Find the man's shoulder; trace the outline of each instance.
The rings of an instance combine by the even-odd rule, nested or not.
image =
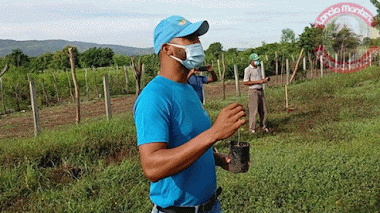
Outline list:
[[[188,83],[191,84],[198,84],[205,83],[203,82],[205,78],[209,79],[208,78],[207,76],[201,76],[193,75],[188,79]]]
[[[147,84],[138,97],[136,101],[136,105],[137,104],[141,102],[150,102],[150,103],[159,101],[165,99],[165,97],[169,97],[171,95],[169,94],[171,90],[167,89],[168,85],[164,84],[161,82],[156,80],[156,78]]]

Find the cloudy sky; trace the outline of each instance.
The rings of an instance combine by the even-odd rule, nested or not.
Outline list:
[[[205,20],[209,21],[210,27],[209,32],[200,38],[206,50],[211,43],[220,42],[226,50],[230,48],[245,48],[261,46],[262,42],[271,43],[280,40],[282,29],[289,28],[295,31],[296,35],[301,34],[306,26],[314,22],[320,13],[330,6],[345,1],[333,0],[317,0],[313,1],[295,0],[259,1],[249,0],[106,0],[0,0],[0,39],[25,40],[35,40],[62,39],[72,41],[94,42],[101,44],[112,44],[146,48],[153,46],[153,32],[156,25],[164,18],[173,15],[181,15],[192,22]],[[367,0],[348,1],[358,4],[368,9],[372,14],[376,15],[376,8]]]

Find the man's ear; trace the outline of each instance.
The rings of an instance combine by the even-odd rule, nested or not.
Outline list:
[[[165,44],[162,45],[161,52],[164,54],[169,55],[173,55],[173,48],[171,48],[171,46],[165,43]]]

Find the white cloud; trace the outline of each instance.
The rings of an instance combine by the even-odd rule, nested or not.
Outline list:
[[[115,20],[110,19],[104,20],[72,20],[56,22],[42,23],[20,24],[7,24],[2,26],[0,31],[2,36],[15,37],[20,37],[17,39],[29,39],[27,38],[22,38],[31,35],[40,34],[40,37],[57,38],[61,37],[62,38],[66,37],[75,38],[75,36],[85,35],[108,34],[110,37],[114,34],[123,33],[127,34],[128,33],[150,29],[154,28],[157,23],[153,23],[151,20],[147,19]]]

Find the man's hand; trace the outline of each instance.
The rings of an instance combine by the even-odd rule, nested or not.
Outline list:
[[[189,80],[189,79],[192,75],[197,73],[197,70],[195,69],[191,69],[188,74],[187,76],[187,80]]]
[[[207,66],[202,66],[195,70],[202,72],[206,71],[209,72],[214,71],[211,65],[205,65]]]
[[[246,123],[246,120],[242,118],[246,115],[243,106],[237,103],[233,103],[223,109],[222,110],[219,114],[215,122],[211,128],[210,127],[211,134],[215,137],[216,141],[225,139],[229,137],[236,132],[239,127]]]
[[[198,67],[200,68],[196,69],[196,72],[209,72],[211,76],[210,75],[207,83],[209,83],[214,82],[218,80],[218,78],[212,66],[213,65],[205,65],[207,66]]]
[[[227,154],[223,154],[215,152],[214,153],[214,157],[216,166],[219,166],[223,168],[224,170],[229,171],[229,164],[231,161],[231,160]]]
[[[259,84],[264,84],[269,82],[270,81],[270,77],[266,77],[265,79],[261,80]]]

